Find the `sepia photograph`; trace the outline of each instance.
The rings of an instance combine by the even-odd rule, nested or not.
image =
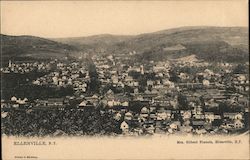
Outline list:
[[[2,159],[7,160],[27,159],[48,160],[122,159],[238,159],[249,159],[249,55],[248,0],[193,0],[182,1],[175,0],[155,1],[51,1],[1,1],[1,111],[1,121]]]

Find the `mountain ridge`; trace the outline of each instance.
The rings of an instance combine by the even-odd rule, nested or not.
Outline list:
[[[225,27],[203,26],[194,26],[192,27],[181,27],[136,35],[121,35],[103,34],[84,37],[55,38],[51,39],[47,39],[39,37],[23,35],[25,36],[15,36],[1,35],[1,41],[4,41],[2,47],[3,55],[11,54],[15,56],[21,55],[33,57],[41,52],[42,58],[44,53],[48,57],[61,57],[67,55],[74,55],[80,52],[95,54],[99,53],[104,54],[127,54],[132,51],[136,51],[139,56],[135,56],[135,58],[141,58],[145,60],[157,60],[173,58],[178,58],[194,54],[198,58],[210,61],[218,60],[218,58],[223,61],[239,62],[248,60],[249,54],[248,31],[248,27]],[[178,50],[167,50],[163,48],[173,48],[173,46],[182,46],[186,49]],[[28,52],[28,55],[22,52]],[[33,56],[31,52],[35,52]],[[16,40],[21,39],[23,40]]]
[[[11,36],[3,34],[0,35],[1,39],[1,56],[2,60],[7,60],[12,59],[14,60],[26,58],[29,59],[35,59],[58,58],[66,56],[71,52],[77,52],[78,50],[76,47],[47,39],[39,37],[26,35],[18,36]]]

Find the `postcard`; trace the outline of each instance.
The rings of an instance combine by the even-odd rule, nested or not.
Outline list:
[[[130,1],[1,1],[1,124],[2,160],[140,160],[165,160],[233,159],[238,160],[249,159],[249,53],[248,0],[222,0],[218,1],[202,0]]]

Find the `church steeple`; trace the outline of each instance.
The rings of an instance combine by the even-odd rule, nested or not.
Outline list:
[[[141,74],[144,74],[144,66],[142,65],[140,65],[140,70]]]
[[[10,59],[8,65],[9,68],[12,67],[12,64]]]

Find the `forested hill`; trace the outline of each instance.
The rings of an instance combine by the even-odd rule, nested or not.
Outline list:
[[[196,55],[196,58],[211,61],[243,62],[248,62],[249,53],[248,28],[246,27],[179,27],[181,28],[170,29],[156,32],[137,35],[112,35],[108,34],[85,37],[51,39],[49,39],[31,36],[15,36],[1,35],[1,55],[3,60],[14,59],[37,59],[60,58],[67,56],[76,56],[80,53],[103,54],[127,54],[134,51],[136,52],[135,59],[146,60],[144,61],[153,60],[174,59],[192,55]]]
[[[1,55],[2,60],[7,60],[12,59],[16,60],[21,59],[27,59],[25,60],[32,59],[40,59],[55,58],[59,58],[67,56],[67,55],[78,51],[76,47],[68,45],[69,44],[64,44],[47,39],[38,37],[30,36],[13,36],[5,35],[1,34]]]
[[[171,58],[178,58],[189,55],[195,55],[199,58],[211,61],[234,61],[239,62],[248,61],[249,52],[248,33],[248,27],[182,27],[180,28],[170,29],[156,32],[137,35],[133,36],[109,35],[103,35],[86,37],[68,38],[53,39],[53,40],[74,46],[87,52],[98,53],[100,52],[110,54],[123,53],[125,54],[135,50],[138,53],[140,58],[151,60],[157,60]]]

